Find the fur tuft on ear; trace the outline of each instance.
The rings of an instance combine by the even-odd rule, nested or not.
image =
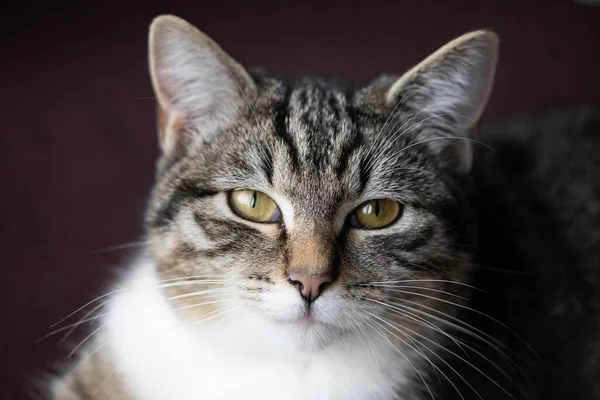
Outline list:
[[[419,123],[420,139],[446,161],[451,160],[451,165],[446,166],[455,169],[458,174],[465,174],[470,170],[473,156],[473,143],[472,132],[484,109],[489,97],[493,84],[498,54],[498,38],[493,32],[482,30],[466,34],[450,42],[435,52],[394,82],[385,93],[386,106],[392,108],[399,106],[415,113],[415,122]]]
[[[160,140],[163,151],[168,152],[181,145],[185,135],[191,132],[205,137],[214,133],[235,120],[238,111],[244,104],[244,96],[252,96],[256,87],[251,77],[245,69],[228,55],[221,47],[193,26],[182,19],[169,15],[163,15],[154,19],[150,27],[149,38],[149,60],[151,79],[159,107],[159,118]]]

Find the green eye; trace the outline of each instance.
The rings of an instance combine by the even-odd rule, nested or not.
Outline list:
[[[403,207],[398,202],[387,199],[377,199],[368,201],[362,204],[353,211],[350,220],[351,225],[356,228],[367,229],[380,229],[388,226],[395,222],[400,215]]]
[[[281,215],[280,211],[276,203],[267,195],[258,191],[241,189],[243,190],[234,190],[230,192],[230,203],[233,210],[236,214],[245,219],[255,222],[265,223],[272,222],[276,222],[280,219]]]

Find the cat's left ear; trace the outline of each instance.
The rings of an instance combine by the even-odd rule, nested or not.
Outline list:
[[[473,154],[473,129],[480,117],[487,103],[493,84],[498,54],[498,37],[493,32],[482,30],[466,34],[450,42],[432,54],[393,83],[384,95],[387,109],[408,110],[413,112],[413,119],[407,123],[406,129],[418,128],[414,130],[421,132],[417,138],[435,152],[444,163],[445,167],[454,169],[458,174],[465,174],[471,169]]]
[[[206,35],[184,20],[173,15],[163,15],[154,19],[150,27],[149,38],[149,63],[152,82],[159,106],[159,133],[161,146],[164,152],[184,147],[197,138],[206,139],[239,118],[239,112],[246,102],[245,97],[251,98],[256,90],[256,85],[249,73],[216,43]]]

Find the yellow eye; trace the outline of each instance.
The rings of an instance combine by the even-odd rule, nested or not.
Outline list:
[[[230,192],[230,203],[234,212],[243,218],[251,221],[264,223],[271,222],[276,222],[280,220],[281,214],[277,205],[269,196],[261,192],[253,190],[234,190]]]
[[[398,202],[387,199],[378,199],[365,202],[355,209],[351,217],[350,221],[353,226],[357,228],[368,229],[380,229],[388,226],[395,222],[401,213],[402,207]]]

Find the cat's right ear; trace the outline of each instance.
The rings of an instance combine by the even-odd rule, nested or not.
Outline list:
[[[498,55],[499,40],[496,34],[490,31],[482,30],[468,33],[446,44],[403,75],[390,82],[390,78],[381,79],[366,89],[367,97],[371,103],[392,115],[397,110],[410,116],[406,124],[401,124],[396,130],[396,124],[392,124],[388,131],[397,137],[407,134],[416,136],[414,143],[429,148],[437,157],[440,164],[444,169],[463,175],[470,171],[473,160],[476,126],[486,105],[492,89]]]
[[[161,146],[164,152],[170,152],[177,148],[189,145],[191,141],[204,139],[236,120],[239,109],[245,105],[245,96],[251,97],[256,90],[256,86],[248,72],[211,39],[183,19],[169,15],[163,15],[154,19],[150,27],[149,38],[149,63],[152,83],[159,107],[159,134]]]

